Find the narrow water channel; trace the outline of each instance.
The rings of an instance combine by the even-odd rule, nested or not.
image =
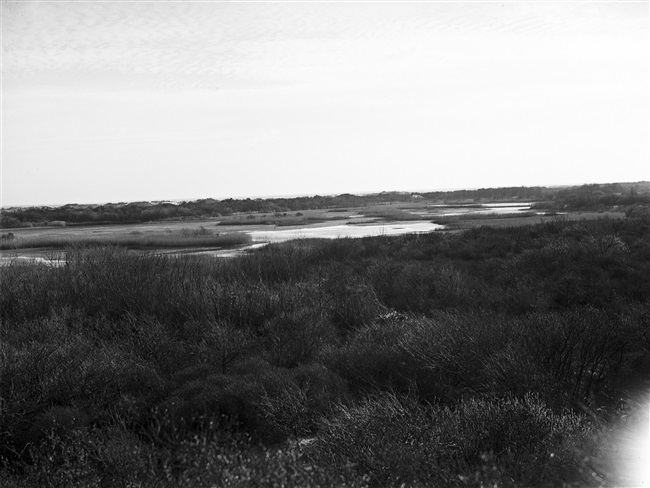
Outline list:
[[[247,232],[253,238],[253,244],[236,249],[229,249],[197,252],[196,254],[205,254],[220,257],[237,257],[248,251],[273,243],[285,242],[290,240],[312,238],[325,238],[329,239],[340,238],[358,238],[384,235],[391,236],[414,233],[426,233],[442,229],[444,225],[423,221],[401,222],[377,224],[342,224],[314,227],[305,227],[286,229],[273,229]]]

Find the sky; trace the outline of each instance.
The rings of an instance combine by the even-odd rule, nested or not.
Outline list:
[[[2,63],[1,206],[9,206],[328,194],[618,182],[650,180],[650,70],[649,3],[572,1],[436,2],[227,2],[31,1],[2,1]]]

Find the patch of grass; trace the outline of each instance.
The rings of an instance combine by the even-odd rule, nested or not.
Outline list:
[[[196,247],[233,247],[251,243],[252,239],[247,233],[212,234],[209,230],[202,227],[198,229],[183,229],[177,234],[172,233],[164,234],[133,233],[125,235],[89,237],[66,236],[56,237],[39,236],[16,239],[10,241],[0,242],[0,250],[31,249],[39,248],[54,249],[65,249],[71,247],[89,247],[114,246],[135,249],[181,248]]]
[[[446,230],[451,230],[468,229],[482,226],[501,227],[526,226],[550,222],[580,220],[591,220],[607,218],[618,219],[623,219],[626,215],[621,212],[608,212],[604,213],[590,212],[570,212],[558,214],[559,213],[550,212],[540,215],[535,212],[526,211],[510,214],[486,214],[482,215],[470,214],[450,216],[441,215],[432,219],[432,222],[446,226]]]
[[[394,206],[378,206],[374,207],[369,207],[362,210],[363,214],[369,217],[378,217],[388,221],[422,220],[426,220],[426,217],[408,212]]]
[[[332,221],[348,220],[349,216],[329,216],[323,213],[305,215],[299,212],[292,214],[270,216],[264,215],[258,218],[253,215],[249,215],[244,218],[238,217],[224,219],[217,225],[224,226],[240,226],[263,225],[271,225],[280,227],[297,226],[305,226],[317,223]]]

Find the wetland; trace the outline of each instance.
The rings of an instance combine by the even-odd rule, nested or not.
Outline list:
[[[455,207],[435,208],[436,202],[400,202],[371,206],[269,213],[249,212],[220,217],[144,223],[5,228],[5,253],[14,253],[0,269],[0,483],[3,487],[52,486],[192,487],[197,486],[346,486],[350,487],[455,486],[627,486],[645,482],[643,460],[629,459],[647,446],[637,432],[647,428],[650,364],[650,216],[646,203],[614,204],[607,204],[519,208],[512,214],[475,215],[485,209],[474,202]],[[218,247],[239,257],[224,260],[202,252]],[[46,253],[56,253],[61,266],[48,266]],[[347,229],[368,235],[340,238]]]

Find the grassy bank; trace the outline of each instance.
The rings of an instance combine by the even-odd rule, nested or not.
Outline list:
[[[526,211],[509,214],[485,214],[481,215],[469,214],[453,215],[447,216],[443,215],[432,218],[432,222],[443,225],[449,230],[469,229],[485,225],[492,227],[507,227],[527,225],[532,225],[557,221],[574,221],[608,219],[625,219],[625,213],[620,211],[586,212],[570,212],[560,213],[550,212],[542,214],[530,211]]]
[[[203,247],[233,247],[253,242],[249,234],[236,232],[219,234],[200,226],[200,229],[182,229],[174,232],[156,233],[135,231],[127,233],[118,233],[111,235],[89,236],[83,234],[77,235],[65,235],[55,236],[41,235],[30,237],[7,239],[0,240],[0,250],[45,249],[54,249],[58,250],[73,247],[83,248],[109,246],[138,249],[182,248]]]
[[[592,486],[618,483],[611,455],[611,432],[630,393],[638,390],[650,373],[649,299],[650,281],[650,223],[642,220],[559,221],[501,229],[482,227],[460,232],[357,239],[305,240],[269,246],[252,255],[233,260],[129,253],[116,247],[70,250],[62,267],[13,263],[0,269],[0,361],[0,485],[5,486],[429,486]]]

